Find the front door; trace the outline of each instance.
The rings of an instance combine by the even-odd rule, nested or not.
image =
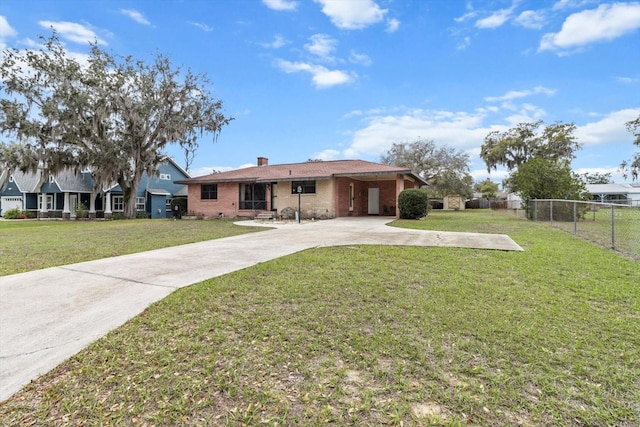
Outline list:
[[[379,188],[368,188],[368,215],[379,215]]]
[[[70,193],[69,198],[70,218],[76,218],[76,212],[78,205],[78,198],[77,194],[71,194]]]

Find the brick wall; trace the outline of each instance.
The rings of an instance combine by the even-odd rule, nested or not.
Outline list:
[[[334,218],[336,215],[335,210],[333,205],[335,189],[335,185],[334,180],[316,180],[316,194],[302,194],[300,197],[300,206],[302,214],[301,218],[317,218],[315,219]],[[298,194],[291,192],[292,182],[281,182],[277,184],[276,196],[274,199],[274,205],[278,212],[285,208],[290,207],[297,211],[298,209]]]

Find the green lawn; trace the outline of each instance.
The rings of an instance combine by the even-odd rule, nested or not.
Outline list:
[[[640,271],[638,263],[547,226],[488,211],[434,213],[422,221],[396,221],[397,227],[507,233],[525,249],[524,253],[446,248],[355,246],[312,249],[181,289],[31,384],[0,406],[0,425],[249,425],[286,426],[309,425],[545,425],[634,426],[640,423]]]
[[[251,232],[259,231],[259,228],[236,226],[229,220],[217,221],[163,220],[98,221],[56,221],[6,220],[0,222],[0,276],[78,262],[86,261],[213,239]]]

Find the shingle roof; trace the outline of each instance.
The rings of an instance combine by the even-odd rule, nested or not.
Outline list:
[[[410,176],[424,184],[424,181],[409,169],[360,160],[341,160],[337,161],[325,161],[272,165],[258,166],[240,169],[177,181],[174,182],[181,184],[194,184],[228,182],[263,182],[326,179],[342,176],[375,176],[405,174]]]
[[[90,183],[85,178],[85,173],[76,174],[73,170],[63,170],[55,174],[54,178],[59,187],[62,192],[92,192],[92,188]]]
[[[11,173],[14,182],[17,186],[20,191],[26,193],[36,192],[41,182],[41,178],[42,176],[41,172],[35,173],[25,173],[18,170]]]

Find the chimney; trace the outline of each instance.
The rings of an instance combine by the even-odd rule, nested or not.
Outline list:
[[[267,166],[268,164],[268,158],[264,157],[258,157],[257,160],[257,165],[260,166]]]

